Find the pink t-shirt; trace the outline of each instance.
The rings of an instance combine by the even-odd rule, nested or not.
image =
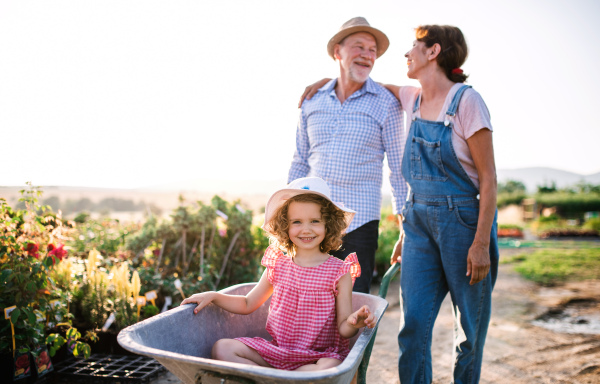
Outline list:
[[[461,164],[477,188],[479,188],[479,184],[478,175],[467,142],[469,138],[481,129],[486,128],[493,131],[487,106],[478,92],[469,87],[464,93],[459,103],[458,110],[455,117],[450,117],[450,120],[453,124],[452,141],[455,152]],[[409,86],[401,86],[399,93],[399,97],[401,105],[407,116],[407,122],[406,126],[409,127],[413,117],[413,111],[416,98],[421,93],[421,88]],[[460,83],[456,83],[450,90],[446,98],[443,106],[436,121],[444,121],[446,118],[446,113],[454,96],[459,89],[464,84]],[[420,107],[414,114],[415,117],[421,118]]]

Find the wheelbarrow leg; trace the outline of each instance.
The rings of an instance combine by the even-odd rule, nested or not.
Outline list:
[[[357,384],[366,384],[366,375],[370,357],[377,333],[377,330],[375,330],[371,339],[365,350],[363,357],[358,369],[357,374]],[[383,277],[380,286],[378,295],[382,298],[386,298],[390,282],[400,269],[400,263],[396,263],[390,267]]]

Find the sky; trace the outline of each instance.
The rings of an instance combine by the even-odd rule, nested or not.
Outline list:
[[[338,77],[339,65],[326,54],[326,44],[346,20],[360,15],[389,36],[390,48],[376,63],[370,77],[377,81],[402,85],[419,85],[406,77],[405,53],[412,45],[415,27],[422,24],[448,24],[460,27],[468,41],[470,53],[463,69],[470,76],[467,82],[483,96],[492,115],[496,168],[551,167],[588,175],[600,171],[598,115],[600,80],[597,69],[600,62],[600,2],[594,0],[412,1],[312,1],[251,0],[193,1],[118,0],[88,1],[75,0],[43,1],[0,0],[0,186],[24,185],[29,180],[35,185],[141,188],[196,179],[238,181],[286,180],[295,145],[298,100],[306,86],[324,77]]]

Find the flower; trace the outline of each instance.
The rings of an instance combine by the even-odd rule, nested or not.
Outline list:
[[[61,260],[66,256],[68,251],[64,249],[64,244],[60,244],[59,246],[55,248],[53,244],[48,245],[49,252],[50,250],[49,254],[50,255],[57,257],[60,261]],[[51,251],[50,248],[51,245],[53,249]]]
[[[32,256],[36,258],[37,260],[39,257],[39,252],[38,254],[39,246],[39,245],[34,243],[28,242],[30,243],[27,243],[25,250],[29,256]]]

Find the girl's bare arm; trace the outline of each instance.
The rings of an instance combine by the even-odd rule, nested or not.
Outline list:
[[[188,304],[193,303],[198,304],[194,310],[195,314],[211,302],[224,309],[230,312],[238,314],[248,314],[253,312],[257,309],[271,296],[273,288],[267,277],[267,271],[265,270],[258,284],[245,296],[224,294],[219,292],[212,291],[195,294],[190,297],[185,299],[181,304]]]

